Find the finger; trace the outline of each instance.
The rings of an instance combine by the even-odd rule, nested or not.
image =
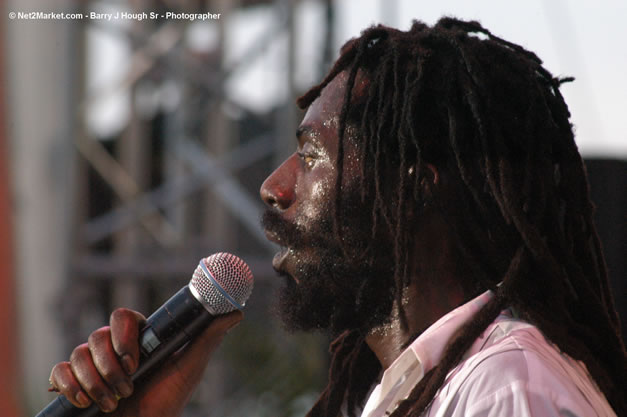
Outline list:
[[[133,388],[131,379],[122,367],[119,358],[114,350],[111,338],[110,328],[107,326],[93,332],[88,339],[88,347],[95,366],[101,376],[110,388],[111,386],[118,397],[126,398],[132,394]]]
[[[113,411],[117,406],[117,398],[112,390],[108,386],[100,375],[93,361],[88,345],[85,343],[75,348],[70,357],[70,365],[72,372],[83,389],[92,400],[95,401],[101,410],[107,412]]]
[[[85,391],[83,391],[79,383],[73,373],[69,362],[61,362],[54,366],[51,372],[50,379],[51,386],[63,395],[75,406],[81,408],[87,407],[92,403]]]
[[[119,357],[123,368],[128,375],[132,375],[136,371],[139,361],[139,333],[146,321],[145,317],[141,314],[132,310],[122,308],[116,310],[112,313],[110,318],[111,338],[114,350]]]

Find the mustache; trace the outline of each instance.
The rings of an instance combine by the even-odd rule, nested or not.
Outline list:
[[[294,247],[303,243],[305,235],[304,231],[298,226],[287,221],[277,212],[271,209],[267,209],[263,214],[261,218],[261,224],[263,229],[275,235],[281,242],[281,246],[288,247]]]
[[[261,225],[267,231],[275,235],[280,241],[281,246],[296,249],[302,248],[306,246],[319,246],[324,245],[322,247],[332,244],[334,240],[332,229],[326,222],[319,221],[309,230],[305,231],[303,227],[285,220],[278,212],[272,209],[266,209],[261,218]]]

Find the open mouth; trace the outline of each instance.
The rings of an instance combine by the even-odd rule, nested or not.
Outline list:
[[[283,275],[288,275],[293,277],[287,270],[287,259],[292,251],[286,244],[286,242],[282,239],[274,232],[267,229],[264,231],[267,239],[272,242],[280,246],[280,250],[275,254],[272,261],[272,265],[275,270],[279,273]],[[298,279],[294,278],[293,279],[298,283]]]
[[[289,253],[289,248],[285,247],[281,247],[281,250],[276,253],[273,258],[272,262],[273,268],[277,271],[284,271],[283,267],[286,259]]]
[[[291,273],[288,263],[288,259],[293,252],[293,250],[288,247],[282,247],[280,251],[275,254],[272,261],[273,268],[282,276],[288,276],[292,279],[298,284],[300,283],[300,280]]]
[[[296,284],[300,283],[299,279],[295,277],[289,267],[289,263],[288,258],[294,252],[288,247],[281,247],[281,250],[276,253],[273,258],[272,263],[273,269],[281,276],[290,277]]]

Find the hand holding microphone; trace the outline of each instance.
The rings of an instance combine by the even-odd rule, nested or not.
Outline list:
[[[99,415],[101,409],[107,412],[117,410],[111,416],[139,416],[162,416],[178,416],[201,378],[211,353],[219,344],[224,334],[244,317],[240,310],[252,291],[253,279],[248,266],[233,254],[219,253],[202,260],[188,285],[183,288],[146,320],[139,313],[125,309],[115,310],[111,316],[110,325],[94,331],[89,337],[87,343],[79,346],[74,350],[68,362],[61,362],[53,368],[50,379],[53,386],[62,394],[35,417],[83,417]]]

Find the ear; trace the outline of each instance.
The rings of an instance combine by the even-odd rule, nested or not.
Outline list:
[[[440,184],[440,175],[437,167],[430,163],[424,163],[421,168],[421,177],[420,184],[422,189],[423,195],[427,198],[431,198],[433,194],[434,189]]]

